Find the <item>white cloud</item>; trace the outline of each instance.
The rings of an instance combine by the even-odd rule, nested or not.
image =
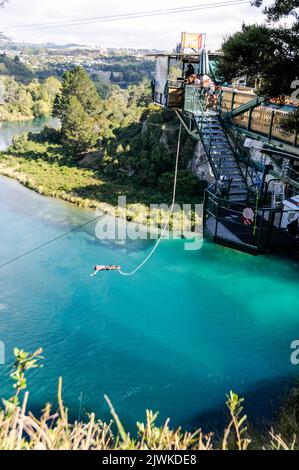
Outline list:
[[[29,42],[54,42],[59,43],[74,42],[84,44],[95,44],[105,46],[122,47],[143,47],[165,49],[171,49],[179,40],[181,31],[198,32],[207,32],[207,44],[214,49],[221,43],[224,36],[238,30],[243,22],[251,23],[264,21],[261,10],[247,5],[242,5],[212,9],[169,15],[84,25],[51,29],[50,27],[42,29],[29,28],[25,31],[16,32],[12,29],[21,25],[28,25],[69,20],[79,20],[90,17],[103,16],[179,7],[212,3],[216,0],[164,0],[162,5],[161,0],[151,0],[149,4],[135,0],[127,0],[123,3],[118,0],[101,1],[95,0],[52,0],[46,3],[39,0],[10,0],[5,9],[0,11],[0,30],[9,35],[13,40]]]

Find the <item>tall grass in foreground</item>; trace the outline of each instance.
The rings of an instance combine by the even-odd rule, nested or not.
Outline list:
[[[227,396],[227,405],[230,417],[221,439],[216,439],[212,433],[205,434],[199,429],[194,432],[183,432],[181,428],[175,429],[169,428],[169,418],[161,428],[155,424],[158,414],[147,410],[145,423],[136,422],[137,430],[136,437],[132,437],[125,429],[107,395],[105,399],[110,409],[113,420],[108,424],[96,419],[94,413],[90,414],[85,422],[79,421],[69,422],[68,411],[63,402],[62,395],[62,378],[58,384],[58,411],[53,413],[50,404],[46,405],[39,418],[26,411],[29,393],[25,391],[22,401],[20,401],[20,392],[26,389],[26,383],[25,372],[32,368],[40,367],[41,349],[32,354],[15,349],[16,360],[11,376],[14,381],[15,394],[8,400],[3,400],[4,407],[0,412],[0,450],[158,450],[245,450],[257,448],[268,450],[292,450],[297,448],[298,423],[295,412],[284,411],[278,426],[283,430],[284,436],[272,429],[264,436],[257,438],[251,438],[247,428],[247,417],[243,412],[242,399],[232,392]],[[115,435],[111,428],[114,421],[117,431]]]

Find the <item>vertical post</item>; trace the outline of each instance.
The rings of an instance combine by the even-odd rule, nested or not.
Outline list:
[[[223,103],[223,90],[221,90],[219,95],[218,104],[218,113],[219,111],[221,118],[223,115],[222,105]]]
[[[228,187],[227,198],[227,202],[228,204],[230,192],[232,180],[232,177],[231,179],[230,177]]]
[[[248,122],[247,126],[247,130],[249,130],[249,132],[251,128],[251,124],[252,116],[253,108],[250,108],[249,111]]]
[[[207,196],[208,198],[207,194],[207,190],[204,191],[203,208],[203,233],[206,225],[206,212]]]
[[[193,108],[192,110],[193,114],[196,110],[195,109],[195,97],[194,88],[192,88],[193,105],[192,108]],[[188,88],[189,92],[191,90],[191,86],[189,84]]]
[[[269,250],[270,250],[270,246],[271,238],[273,232],[273,228],[276,211],[272,209],[269,209],[268,215],[267,234],[265,245],[265,248]]]
[[[219,198],[217,198],[217,202],[216,215],[215,233],[215,237],[217,236],[218,226],[219,210]]]
[[[249,155],[249,151],[247,149],[246,156],[247,156],[246,163],[246,168],[245,177],[247,183],[248,172],[249,164],[249,157],[250,159]]]
[[[298,132],[296,130],[294,137],[293,146],[295,147],[297,143]]]
[[[229,111],[233,111],[235,97],[235,93],[233,90],[232,94],[231,105],[231,110]]]
[[[262,177],[261,185],[260,190],[260,197],[263,204],[264,198],[264,189],[266,176],[268,171],[267,172],[268,168],[267,166],[268,165],[264,166]]]
[[[257,249],[259,249],[261,245],[261,233],[263,229],[264,212],[264,208],[260,216],[260,221],[258,231],[259,229],[257,244]]]
[[[275,112],[276,111],[272,110],[270,122],[270,125],[268,134],[268,138],[270,141],[272,134],[273,122],[274,120]]]

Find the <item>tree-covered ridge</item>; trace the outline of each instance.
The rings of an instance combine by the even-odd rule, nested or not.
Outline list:
[[[142,186],[155,188],[160,193],[172,194],[173,176],[178,137],[179,123],[172,112],[162,109],[155,105],[149,105],[145,109],[139,122],[133,123],[126,127],[117,128],[114,132],[115,136],[106,142],[102,164],[105,172],[112,175],[119,173],[128,175]],[[201,182],[187,169],[195,148],[195,142],[183,129],[181,140],[178,180],[178,200],[191,201],[193,196],[199,200],[205,187],[205,182]]]
[[[59,81],[54,77],[50,77],[40,84],[35,78],[28,85],[18,82],[13,78],[5,76],[0,77],[0,121],[14,121],[34,118],[47,117],[51,115],[55,98],[60,89],[61,85]]]
[[[57,97],[54,108],[56,116],[60,118],[62,126],[60,142],[76,159],[80,159],[81,152],[98,153],[97,167],[106,175],[114,179],[125,179],[129,178],[138,186],[153,188],[162,193],[170,193],[172,189],[172,174],[174,170],[175,156],[178,132],[178,122],[173,113],[150,104],[151,97],[149,83],[145,81],[138,86],[132,85],[126,90],[114,89],[105,101],[100,98],[94,84],[82,68],[77,67],[73,70],[64,74],[61,92]],[[178,194],[187,198],[193,196],[201,196],[204,185],[199,184],[198,180],[187,168],[188,161],[192,158],[195,144],[184,130],[182,136],[182,145],[180,158],[179,189]]]
[[[110,209],[117,204],[117,195],[126,195],[128,204],[143,204],[141,211],[145,215],[149,203],[169,203],[172,194],[175,158],[179,123],[174,113],[162,109],[151,104],[151,90],[148,82],[144,81],[138,86],[134,85],[125,90],[115,86],[107,99],[101,99],[93,82],[83,68],[76,68],[64,75],[61,88],[56,96],[54,107],[55,113],[61,120],[61,130],[47,129],[38,134],[25,135],[15,138],[12,146],[1,156],[0,167],[1,173],[15,178],[44,195],[59,197],[84,207],[101,207],[110,204]],[[190,203],[200,203],[206,183],[198,180],[188,168],[194,152],[195,143],[183,129],[182,133],[177,190],[177,202]],[[134,214],[131,220],[139,221],[139,215]],[[43,83],[43,89],[48,82]]]
[[[12,76],[18,81],[22,83],[27,84],[36,76],[27,66],[22,63],[17,55],[13,59],[9,57],[4,53],[0,55],[0,75],[7,76]]]

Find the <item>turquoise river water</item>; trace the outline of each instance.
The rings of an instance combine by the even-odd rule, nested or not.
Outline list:
[[[143,419],[146,408],[160,411],[160,422],[170,416],[173,425],[182,425],[185,429],[201,425],[205,430],[222,429],[226,394],[231,389],[246,398],[246,411],[252,422],[271,419],[285,387],[299,371],[299,367],[290,364],[290,343],[299,336],[298,261],[268,257],[253,257],[205,242],[200,251],[185,251],[183,241],[163,241],[151,261],[133,277],[123,277],[116,273],[101,273],[91,279],[89,275],[93,264],[117,263],[128,269],[135,267],[151,248],[152,242],[138,241],[121,244],[97,240],[94,236],[94,224],[86,227],[0,270],[0,339],[6,346],[6,366],[0,366],[0,396],[10,396],[11,385],[8,375],[13,360],[12,349],[16,346],[32,351],[41,346],[44,350],[44,368],[29,373],[28,384],[30,392],[29,407],[39,412],[47,400],[55,404],[58,376],[64,376],[64,400],[74,418],[94,410],[100,418],[110,419],[103,395],[108,394],[126,427],[132,430],[136,421]],[[93,217],[95,213],[78,209],[63,202],[42,197],[9,179],[0,178],[0,264],[52,238]]]
[[[298,262],[264,257],[253,257],[204,242],[201,251],[185,251],[183,241],[163,241],[152,260],[132,278],[125,278],[116,273],[103,273],[94,278],[88,277],[94,263],[118,263],[128,269],[134,267],[147,253],[151,242],[128,242],[124,245],[95,240],[93,224],[2,269],[0,275],[0,338],[6,345],[6,366],[1,366],[0,396],[9,396],[10,384],[7,376],[12,359],[14,345],[32,351],[40,346],[44,347],[44,368],[32,372],[29,378],[30,406],[39,411],[47,400],[55,401],[57,381],[60,374],[64,380],[64,398],[74,417],[80,412],[95,410],[100,416],[108,417],[102,394],[107,393],[129,428],[143,416],[146,408],[160,410],[161,419],[170,416],[174,424],[190,427],[200,424],[217,427],[227,392],[231,389],[246,397],[249,416],[269,418],[285,385],[299,370],[290,364],[290,342],[299,336]],[[92,217],[93,213],[80,210],[62,202],[41,197],[11,180],[0,178],[0,263],[57,236]]]

